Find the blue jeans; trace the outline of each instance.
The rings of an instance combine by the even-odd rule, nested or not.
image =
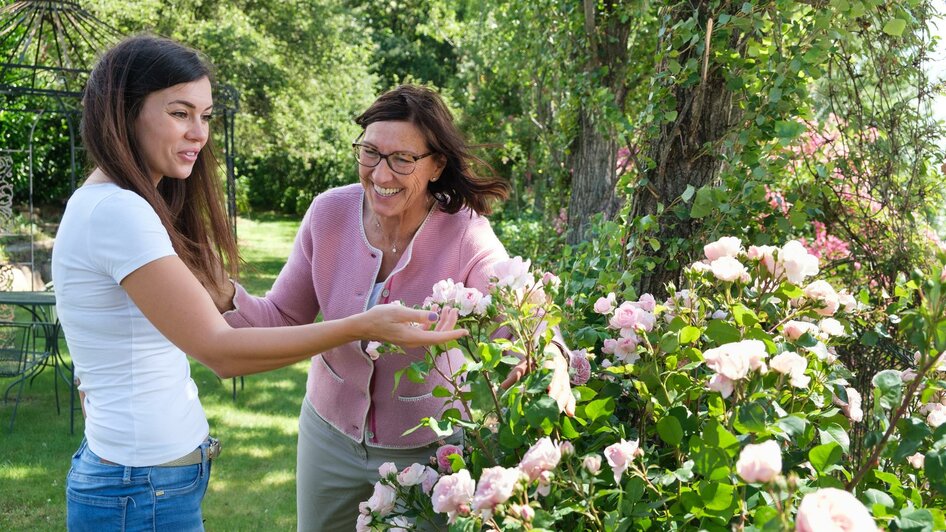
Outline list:
[[[173,467],[129,467],[105,462],[88,448],[84,439],[72,460],[72,466],[66,479],[67,527],[69,531],[204,531],[201,504],[209,482],[211,463],[206,457],[207,440],[201,445],[205,459],[201,464]]]

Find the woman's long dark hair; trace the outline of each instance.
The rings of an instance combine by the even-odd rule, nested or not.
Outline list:
[[[429,88],[409,84],[400,86],[383,94],[363,113],[354,120],[363,129],[372,123],[382,121],[408,121],[421,130],[430,149],[445,158],[446,165],[438,180],[429,183],[428,190],[440,204],[440,208],[446,212],[453,214],[465,206],[482,215],[491,214],[493,201],[507,199],[511,187],[506,181],[494,176],[478,176],[472,164],[478,164],[492,171],[489,165],[471,153],[471,148],[455,124],[452,116],[439,94]]]
[[[219,287],[226,281],[222,273],[235,276],[239,261],[236,243],[229,227],[221,199],[217,163],[210,138],[199,154],[188,179],[162,179],[156,189],[135,132],[136,122],[147,96],[154,92],[211,76],[211,68],[196,51],[171,40],[149,35],[138,35],[126,39],[105,53],[93,69],[84,92],[81,131],[83,142],[92,162],[120,187],[137,193],[153,207],[169,234],[173,247],[179,256],[206,287]]]

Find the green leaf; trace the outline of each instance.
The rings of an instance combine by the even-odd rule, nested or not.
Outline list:
[[[714,447],[707,447],[693,454],[694,468],[697,472],[709,480],[721,480],[729,478],[731,473],[730,460],[726,452],[721,449]]]
[[[711,320],[708,325],[705,332],[707,337],[718,345],[739,341],[741,337],[739,330],[731,324],[721,320]]]
[[[585,407],[585,416],[589,422],[593,422],[597,419],[611,415],[613,413],[615,404],[613,398],[607,397],[609,398],[600,399],[590,402]]]
[[[558,419],[559,413],[558,407],[556,401],[548,395],[544,395],[537,400],[531,402],[525,409],[525,417],[531,427],[538,428],[554,423]]]
[[[886,493],[876,489],[870,488],[865,491],[864,495],[868,503],[872,505],[877,504],[887,508],[892,508],[895,503],[892,497]]]
[[[843,427],[835,422],[827,425],[824,429],[819,429],[819,437],[822,444],[833,442],[837,443],[845,454],[849,453],[850,445],[850,440],[849,436]]]
[[[740,433],[751,433],[766,431],[766,412],[764,407],[758,402],[751,402],[738,407],[737,416],[734,426]]]
[[[701,329],[697,327],[688,325],[684,327],[680,331],[679,336],[679,340],[681,344],[688,344],[698,341],[702,333]]]
[[[694,195],[696,190],[692,185],[687,185],[686,189],[681,195],[682,200],[685,202],[689,202]]]
[[[804,433],[807,422],[805,419],[795,415],[789,415],[778,420],[777,424],[785,433],[794,438]]]
[[[683,431],[681,423],[676,417],[670,416],[666,416],[659,420],[657,424],[657,430],[659,437],[672,446],[677,447],[682,442],[683,436]]]
[[[925,456],[924,468],[926,476],[932,487],[939,491],[942,495],[946,496],[946,450],[941,450],[937,451],[930,451]]]
[[[701,218],[706,216],[715,211],[717,207],[712,188],[704,186],[700,188],[696,191],[696,198],[691,209],[690,214],[691,218]]]
[[[452,397],[452,393],[443,386],[438,385],[433,389],[432,394],[433,396],[443,398]]]
[[[796,121],[776,121],[775,128],[777,137],[786,140],[791,140],[798,136],[804,131],[806,127],[804,123]]]
[[[566,416],[563,416],[560,421],[561,431],[562,436],[566,439],[574,439],[580,437],[580,433],[575,429],[573,424],[570,418]]]
[[[741,326],[750,327],[758,323],[759,319],[753,311],[741,304],[736,304],[731,307],[734,320]]]
[[[934,528],[934,522],[932,513],[926,509],[919,509],[903,508],[900,514],[894,521],[898,526],[899,530],[905,532],[933,532]]]
[[[906,27],[906,20],[897,18],[894,18],[886,23],[883,28],[883,32],[889,35],[897,37],[901,36],[903,32]]]
[[[428,421],[428,426],[440,437],[446,437],[452,435],[454,432],[451,420],[439,420],[431,417]]]
[[[872,383],[875,387],[875,399],[882,408],[889,409],[899,406],[903,387],[903,383],[899,372],[895,370],[885,370],[876,374],[872,379]]]
[[[838,463],[841,459],[843,454],[840,445],[835,442],[825,444],[814,447],[808,453],[810,464],[820,473],[825,473],[828,468]]]
[[[733,485],[714,482],[708,482],[702,484],[698,490],[706,508],[715,511],[723,511],[730,507],[733,503],[733,498],[735,489]]]

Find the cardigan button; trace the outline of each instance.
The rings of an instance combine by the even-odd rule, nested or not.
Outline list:
[[[390,293],[391,292],[387,289],[384,289],[382,292],[382,297],[388,297]]]
[[[377,257],[376,253],[372,253],[370,254],[371,258],[377,258]]]
[[[370,431],[366,431],[365,435],[367,439],[373,439],[374,437],[374,433]]]

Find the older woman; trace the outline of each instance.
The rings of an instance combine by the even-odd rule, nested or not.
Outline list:
[[[237,285],[233,303],[235,310],[224,315],[233,326],[268,326],[311,323],[321,311],[323,319],[336,319],[362,312],[376,304],[400,301],[409,306],[421,304],[437,281],[448,278],[485,291],[493,266],[508,256],[483,215],[490,213],[490,203],[508,196],[508,185],[497,178],[477,177],[470,165],[474,158],[441,98],[429,89],[406,84],[380,96],[356,121],[364,130],[353,145],[361,183],[330,190],[316,197],[302,221],[290,258],[266,298],[253,298]],[[443,399],[432,396],[433,387],[441,383],[433,373],[423,384],[403,379],[395,390],[395,373],[423,355],[417,350],[408,350],[408,355],[370,359],[359,342],[351,342],[312,360],[301,416],[297,462],[298,530],[353,530],[358,513],[358,502],[370,497],[379,465],[392,460],[401,468],[414,462],[427,462],[439,442],[432,429],[419,430],[402,435],[425,417],[436,415],[443,407]],[[573,404],[566,373],[559,373],[551,392],[569,411]],[[451,361],[456,368],[462,361]]]

